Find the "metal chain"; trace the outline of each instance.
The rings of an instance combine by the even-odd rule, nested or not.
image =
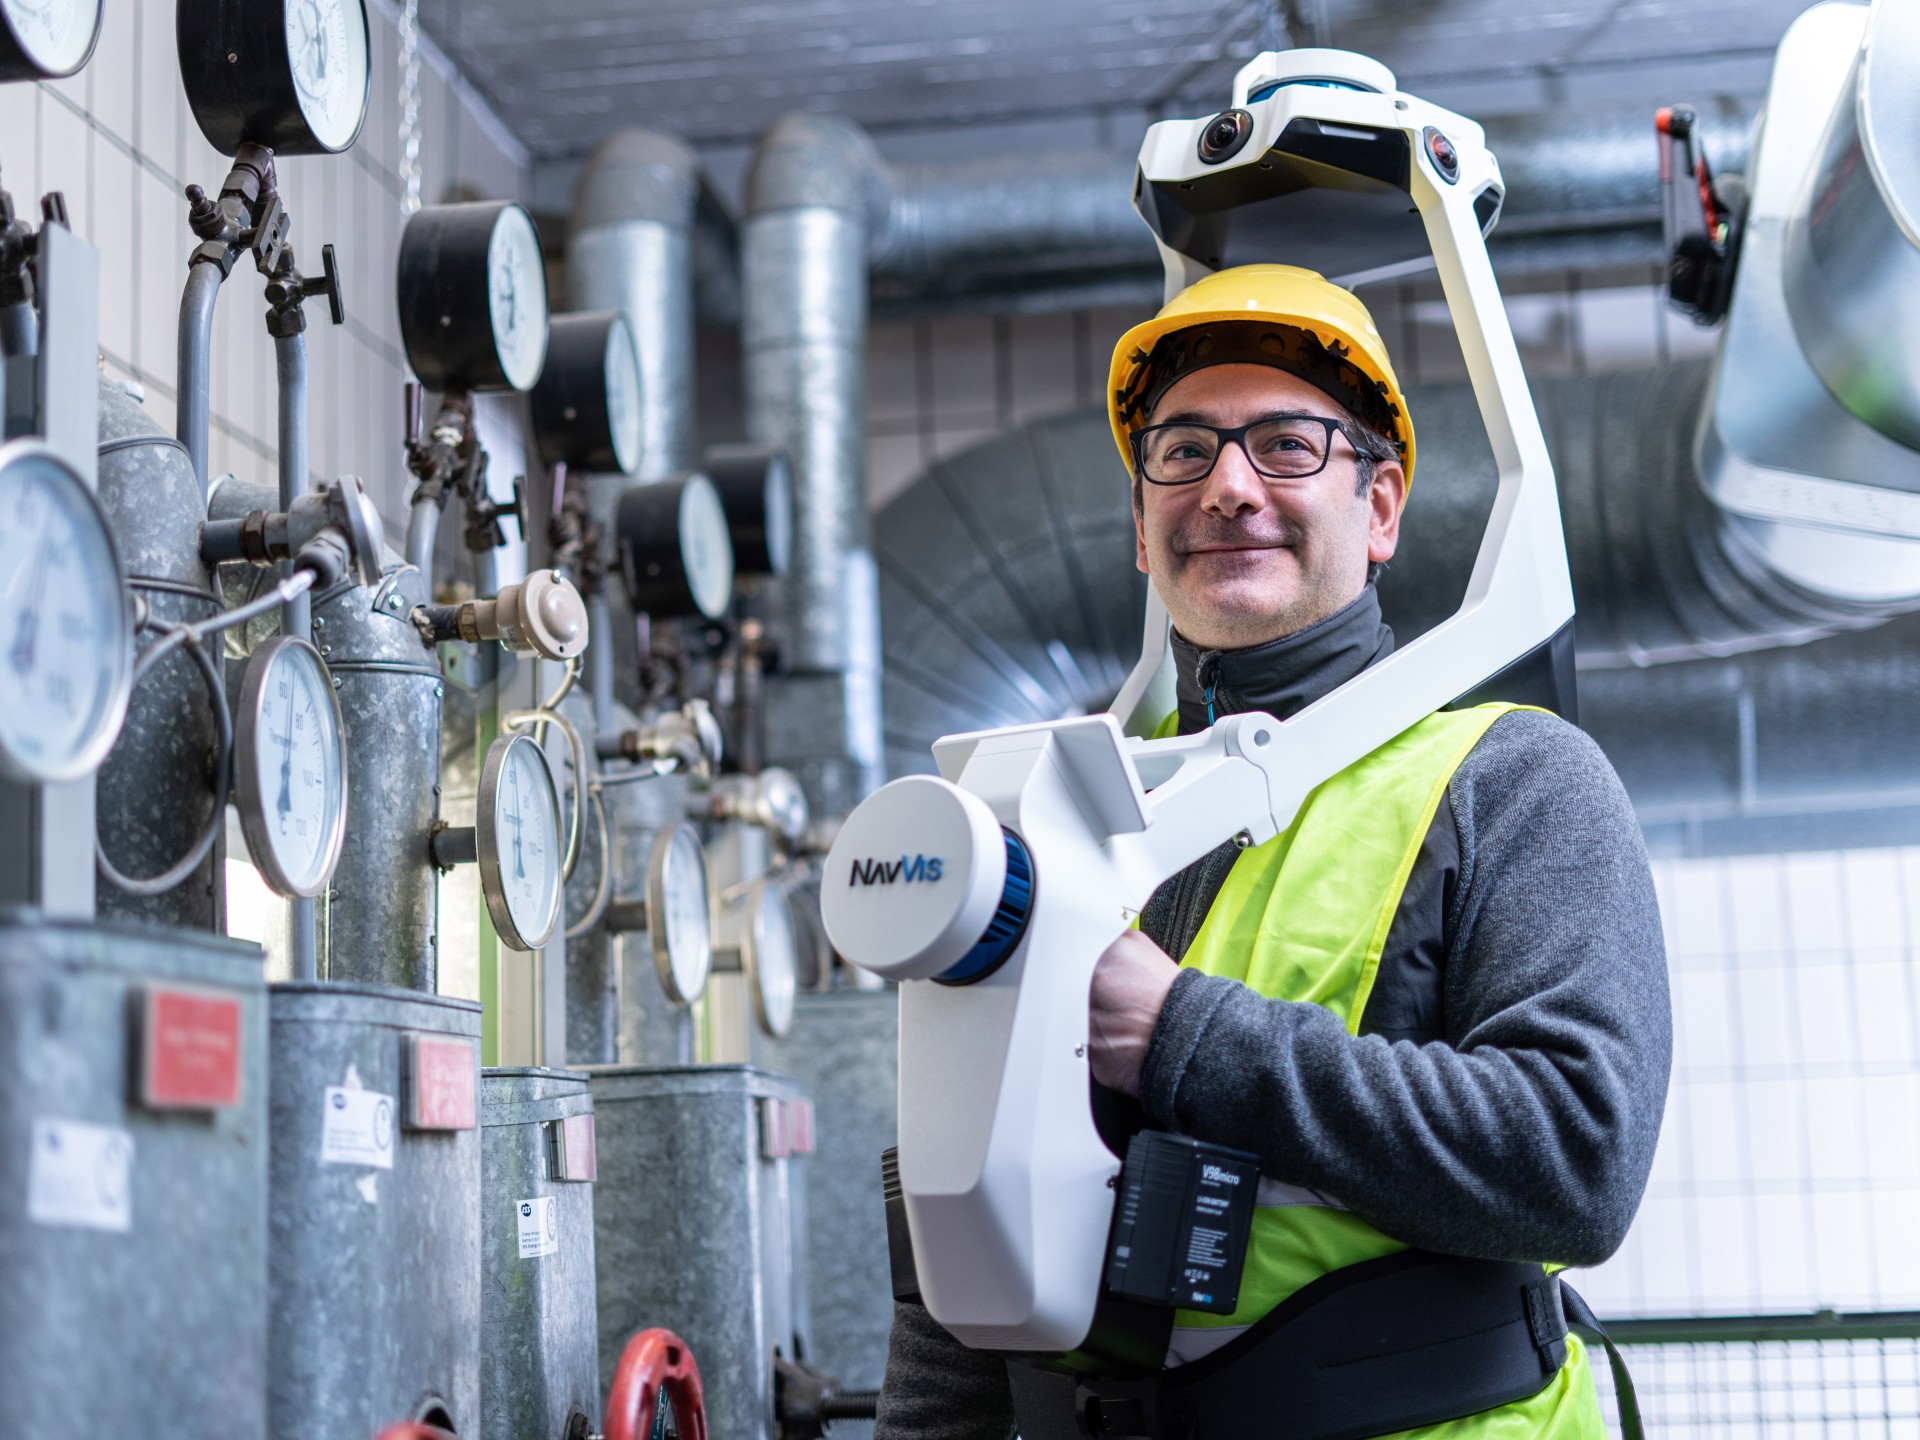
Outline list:
[[[400,122],[399,137],[401,146],[400,177],[403,187],[401,206],[403,216],[410,216],[421,208],[421,190],[419,118],[418,0],[404,0],[399,21]]]

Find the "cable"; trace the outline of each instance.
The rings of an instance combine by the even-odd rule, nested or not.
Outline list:
[[[584,790],[592,784],[587,778],[585,745],[577,727],[563,715],[549,707],[570,689],[571,673],[577,666],[570,664],[570,675],[549,703],[536,710],[511,712],[501,719],[505,729],[517,731],[532,725],[535,729],[534,740],[544,748],[543,728],[548,724],[558,725],[567,739],[574,776],[572,814],[563,867],[563,881],[570,880],[578,861],[584,829]]]
[[[585,916],[578,922],[564,931],[564,939],[571,940],[578,938],[598,925],[611,901],[613,862],[609,821],[600,783],[594,782],[589,788],[598,819],[598,831],[600,839],[600,874],[596,892]]]
[[[234,609],[222,612],[197,623],[179,624],[150,620],[147,627],[162,630],[162,638],[142,654],[135,670],[135,682],[161,659],[184,644],[196,648],[207,637],[242,624],[278,608],[310,590],[315,582],[315,572],[302,570],[291,575],[268,592]]]
[[[205,832],[184,857],[156,876],[140,878],[123,875],[108,858],[98,832],[95,836],[95,857],[98,870],[111,884],[128,893],[150,897],[165,893],[185,881],[211,849],[223,827],[231,777],[233,738],[232,720],[220,669],[202,646],[198,627],[155,622],[152,627],[165,630],[164,638],[148,649],[136,663],[133,682],[136,686],[164,654],[183,644],[205,679],[215,721],[217,764],[212,812]]]

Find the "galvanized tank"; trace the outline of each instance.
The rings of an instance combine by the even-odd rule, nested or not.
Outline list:
[[[122,874],[137,879],[156,877],[184,857],[205,832],[213,806],[211,762],[216,731],[206,683],[191,658],[178,653],[162,661],[134,690],[119,741],[98,773],[96,808],[98,830],[108,857]],[[99,402],[99,498],[134,593],[144,599],[156,619],[175,622],[204,620],[220,607],[207,569],[199,559],[199,534],[206,506],[185,448],[119,387],[102,379]],[[215,932],[225,929],[219,867],[220,841],[175,888],[148,897],[125,892],[101,877],[97,900],[99,914]]]
[[[662,1325],[687,1340],[701,1372],[711,1433],[726,1440],[772,1440],[775,1428],[773,1402],[774,1350],[793,1356],[798,1329],[792,1280],[803,1255],[796,1243],[794,1190],[805,1187],[804,1166],[794,1157],[777,1155],[789,1108],[804,1098],[797,1085],[783,1077],[749,1066],[647,1067],[590,1067],[599,1156],[595,1222],[603,1393],[626,1340],[636,1329]]]
[[[470,1437],[480,1433],[481,1239],[481,1138],[478,1123],[480,1005],[372,984],[294,983],[271,986],[271,1207],[269,1415],[273,1440],[366,1440],[390,1422],[421,1418]]]
[[[399,564],[388,568],[376,590],[346,581],[314,599],[312,635],[334,678],[348,753],[349,817],[346,842],[325,903],[323,974],[333,980],[375,982],[432,993],[437,987],[437,872],[430,857],[431,832],[439,811],[440,708],[445,689],[437,659],[411,621],[412,610],[427,599],[419,569]]]
[[[121,925],[50,924],[15,913],[0,916],[0,1197],[0,1438],[61,1434],[266,1437],[267,1025],[261,951],[225,938]]]
[[[502,1440],[571,1440],[598,1429],[600,1402],[594,1230],[594,1115],[587,1075],[562,1069],[501,1067],[482,1071],[482,1434]]]

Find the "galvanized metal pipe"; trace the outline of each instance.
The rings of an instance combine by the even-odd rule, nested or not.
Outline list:
[[[441,509],[440,504],[430,498],[416,498],[410,507],[404,545],[406,562],[420,571],[426,591],[431,597],[434,562]]]
[[[224,275],[218,265],[204,262],[190,264],[181,302],[177,358],[177,435],[186,447],[204,500],[208,489],[211,342],[216,304]]]
[[[872,560],[866,486],[865,373],[868,244],[884,213],[877,157],[863,132],[842,117],[795,113],[775,123],[760,140],[749,174],[743,236],[743,353],[749,438],[785,450],[793,464],[795,525],[791,567],[782,584],[785,643],[793,676],[786,702],[810,717],[769,744],[769,760],[793,766],[818,814],[844,814],[882,780],[878,584]]]
[[[279,503],[283,513],[308,490],[308,363],[303,333],[275,339],[278,415],[278,461]],[[317,979],[316,907],[312,898],[293,898],[288,905],[288,947],[294,980]],[[305,592],[282,607],[281,633],[300,639],[311,638],[311,600]]]
[[[37,313],[29,302],[22,302],[0,307],[0,353],[9,356],[31,356],[37,352]]]

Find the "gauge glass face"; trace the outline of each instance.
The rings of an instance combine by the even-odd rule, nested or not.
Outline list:
[[[548,317],[544,269],[536,232],[527,213],[517,206],[507,205],[496,219],[488,247],[489,306],[494,340],[503,373],[514,390],[526,391],[538,380],[545,357]]]
[[[557,792],[550,767],[540,747],[529,737],[518,736],[507,742],[491,801],[499,891],[516,936],[502,936],[523,949],[537,948],[549,939],[557,916],[561,887],[562,842]]]
[[[0,12],[30,61],[51,78],[73,73],[85,60],[95,32],[104,0],[0,0]]]
[[[292,75],[301,112],[316,140],[333,152],[344,150],[359,132],[368,94],[367,27],[362,0],[285,0],[286,39]]]
[[[732,592],[734,565],[730,534],[723,506],[715,486],[703,476],[696,476],[685,485],[680,506],[680,547],[689,589],[698,608],[708,619],[718,619],[724,614]]]
[[[785,890],[775,883],[762,883],[755,887],[750,957],[753,973],[751,978],[757,1015],[764,1030],[776,1038],[786,1035],[791,1026],[796,1000],[797,970],[794,938]]]
[[[345,820],[343,740],[330,680],[317,654],[305,644],[289,641],[262,652],[256,663],[266,665],[253,718],[253,789],[259,808],[247,829],[249,844],[271,852],[254,858],[271,879],[297,895],[315,895],[325,886],[337,855],[337,840]]]
[[[128,618],[118,566],[102,519],[76,477],[51,455],[40,451],[16,452],[12,461],[0,450],[0,674],[5,677],[0,715],[0,760],[19,777],[41,782],[77,779],[99,762],[123,713],[130,679]]]
[[[641,436],[641,407],[640,380],[635,342],[625,319],[617,316],[609,329],[605,362],[605,380],[609,426],[617,466],[622,474],[632,474],[640,462]]]
[[[693,829],[684,825],[678,828],[659,860],[660,868],[650,896],[660,908],[659,931],[654,941],[657,956],[664,949],[665,964],[678,999],[690,1003],[704,988],[712,957],[709,904],[704,851]]]

